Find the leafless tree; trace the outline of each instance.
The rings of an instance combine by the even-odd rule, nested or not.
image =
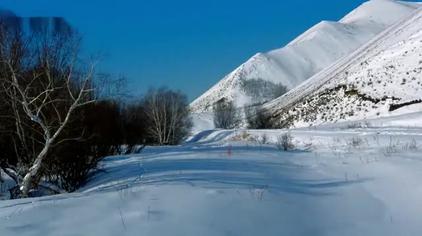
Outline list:
[[[246,121],[249,129],[267,129],[272,127],[272,125],[270,121],[270,116],[268,111],[260,106],[245,106],[244,109]]]
[[[180,143],[188,134],[192,125],[191,120],[189,117],[189,113],[188,104],[186,96],[181,93],[164,88],[158,89],[150,89],[145,96],[143,100],[143,105],[147,120],[147,130],[150,135],[159,145],[174,144]]]
[[[288,132],[277,137],[277,140],[276,145],[279,150],[288,151],[294,149],[295,147],[293,143],[293,139],[292,135]]]
[[[96,94],[99,100],[113,100],[119,103],[123,103],[124,99],[129,97],[127,90],[126,92],[127,78],[122,75],[114,76],[110,74],[104,73],[97,74],[95,82]]]
[[[214,124],[216,128],[231,129],[235,128],[238,124],[239,126],[240,120],[239,113],[234,104],[232,101],[221,100],[216,103],[215,103],[213,108],[214,116]]]
[[[38,184],[40,171],[47,155],[54,145],[64,142],[69,139],[61,136],[62,131],[68,124],[77,109],[94,101],[92,82],[95,71],[95,62],[83,70],[78,64],[78,44],[76,39],[58,37],[33,40],[34,39],[25,40],[19,35],[11,35],[3,31],[0,42],[0,61],[3,71],[1,80],[2,90],[5,91],[11,103],[16,126],[16,132],[21,144],[27,149],[31,148],[28,142],[27,126],[31,128],[33,145],[43,148],[33,148],[31,164],[25,171],[24,177],[19,183],[21,192],[24,197],[28,195],[29,191]]]

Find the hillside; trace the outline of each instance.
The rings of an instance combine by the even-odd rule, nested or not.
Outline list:
[[[410,16],[387,29],[371,41],[348,56],[343,58],[297,87],[285,95],[269,103],[265,107],[270,110],[278,127],[298,127],[349,120],[356,120],[403,114],[422,111],[421,100],[422,94],[422,10],[418,9]]]
[[[198,113],[211,111],[213,104],[223,98],[234,101],[238,107],[250,104],[263,103],[281,95],[270,88],[285,86],[289,89],[293,88],[342,57],[354,51],[392,24],[413,12],[417,4],[400,2],[389,0],[372,0],[360,6],[338,22],[324,21],[316,25],[282,48],[265,53],[258,53],[224,78],[201,96],[191,103],[192,111]],[[252,92],[250,87],[254,88]]]

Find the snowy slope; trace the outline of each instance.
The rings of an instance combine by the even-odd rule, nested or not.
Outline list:
[[[209,113],[192,113],[191,116],[193,122],[193,126],[191,130],[191,134],[197,134],[197,133],[202,131],[214,129],[213,116],[212,112],[207,112]]]
[[[418,9],[409,16],[385,30],[372,40],[354,52],[336,62],[300,85],[285,95],[265,105],[274,115],[274,120],[279,127],[317,125],[328,122],[336,122],[344,120],[354,120],[401,114],[421,111],[422,91],[422,9]]]
[[[307,236],[311,235],[344,236],[366,235],[377,236],[421,235],[422,191],[421,190],[422,166],[419,149],[422,142],[421,129],[334,130],[291,130],[298,151],[282,152],[276,149],[273,143],[283,131],[278,130],[258,131],[212,131],[199,134],[195,142],[177,147],[148,147],[140,155],[108,157],[102,163],[101,170],[80,192],[40,198],[0,201],[0,235],[39,236],[103,235],[193,236],[238,235],[246,236],[271,235]],[[267,144],[258,144],[252,141],[239,140],[241,136],[251,140],[265,135],[269,138]],[[396,149],[388,148],[391,138]],[[415,149],[408,145],[415,140]]]
[[[283,48],[264,53],[258,53],[231,73],[193,102],[191,106],[193,112],[201,112],[210,111],[214,103],[223,98],[234,100],[238,107],[249,104],[261,103],[272,99],[270,97],[264,98],[254,97],[245,90],[245,83],[250,80],[260,79],[277,84],[282,84],[291,89],[343,56],[353,51],[390,25],[409,14],[416,8],[417,4],[406,3],[389,0],[372,0],[362,5],[346,16],[338,22],[323,21],[310,29]]]

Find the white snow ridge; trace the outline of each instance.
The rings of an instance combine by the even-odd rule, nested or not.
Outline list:
[[[258,53],[231,73],[202,95],[191,103],[192,111],[198,113],[210,111],[214,103],[223,98],[234,101],[238,107],[257,102],[245,90],[242,85],[248,80],[259,79],[276,83],[280,83],[291,89],[306,80],[342,57],[352,52],[389,26],[412,13],[418,7],[418,3],[408,3],[389,0],[373,0],[363,4],[342,19],[338,22],[324,21],[314,26],[283,48],[264,53]]]
[[[405,18],[388,28],[357,50],[334,63],[283,96],[265,105],[271,113],[280,127],[298,127],[343,121],[382,117],[422,111],[422,9],[421,7]]]

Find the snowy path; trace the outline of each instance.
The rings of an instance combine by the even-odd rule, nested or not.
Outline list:
[[[378,147],[372,148],[370,143],[379,143],[379,147],[389,140],[389,135],[379,135],[379,131],[361,131],[352,132],[328,131],[299,131],[293,132],[297,144],[311,142],[319,146],[310,151],[280,152],[271,145],[261,145],[231,141],[237,134],[232,131],[218,131],[205,133],[186,146],[163,148],[149,148],[139,155],[106,158],[102,165],[103,170],[87,185],[80,192],[36,199],[26,199],[0,202],[0,235],[198,235],[418,235],[422,233],[421,222],[422,206],[419,201],[422,197],[422,158],[419,151],[403,151],[396,155],[386,156],[379,153]],[[369,145],[346,151],[342,143],[358,135]],[[401,132],[403,143],[411,137],[422,143],[418,130],[409,131],[407,135],[401,131],[394,130],[390,133]],[[270,140],[281,131],[267,131]],[[263,131],[249,131],[261,136]]]

